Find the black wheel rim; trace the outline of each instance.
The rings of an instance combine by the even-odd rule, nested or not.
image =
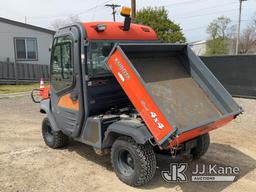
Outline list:
[[[121,174],[126,175],[124,176],[129,176],[133,174],[134,172],[134,160],[131,154],[128,150],[123,149],[119,151],[118,156],[118,168]]]
[[[45,137],[48,142],[53,142],[53,131],[50,125],[48,124],[46,124],[45,127]]]

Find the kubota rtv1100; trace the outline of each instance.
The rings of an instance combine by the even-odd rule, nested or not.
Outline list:
[[[196,159],[200,158],[208,149],[210,141],[208,132],[224,125],[233,119],[243,111],[235,102],[230,95],[199,58],[193,53],[187,44],[173,44],[163,43],[159,41],[155,32],[150,27],[136,24],[131,24],[129,14],[125,14],[125,23],[117,22],[94,22],[75,24],[59,29],[55,35],[51,50],[50,77],[50,86],[46,87],[42,93],[41,107],[40,112],[48,114],[42,124],[42,132],[45,143],[52,148],[58,148],[67,145],[70,138],[92,146],[99,155],[110,151],[113,168],[120,180],[132,186],[140,186],[150,181],[154,176],[156,169],[156,153],[164,153],[173,151],[178,155],[183,155]]]

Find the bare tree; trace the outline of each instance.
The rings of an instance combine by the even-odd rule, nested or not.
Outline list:
[[[210,23],[207,29],[207,33],[211,36],[210,37],[207,42],[206,55],[221,55],[228,54],[230,53],[230,49],[232,42],[229,40],[234,36],[235,32],[235,27],[230,23],[232,22],[230,18],[223,16],[221,16],[214,20]]]
[[[241,38],[240,36],[239,52],[243,54],[250,52],[253,49],[251,48],[255,48],[256,40],[256,33],[254,28],[250,26],[248,26],[242,33]]]
[[[207,29],[207,33],[209,34],[211,39],[216,39],[218,36],[218,28],[219,28],[217,23],[213,22],[215,23],[212,22],[208,27]]]
[[[244,54],[252,52],[256,52],[256,12],[252,18],[252,21],[243,31],[240,38],[239,51],[240,53]]]
[[[207,29],[207,33],[211,36],[212,39],[221,38],[221,39],[225,39],[229,36],[232,31],[233,33],[234,28],[231,24],[231,22],[232,22],[230,18],[223,16],[221,16],[214,20],[210,23]]]
[[[256,13],[255,11],[253,18],[252,16],[252,20],[251,27],[255,29],[256,31]]]
[[[58,30],[60,28],[73,23],[80,22],[80,19],[78,15],[74,15],[73,14],[69,15],[66,19],[57,19],[52,22],[50,27],[54,29],[54,30]]]

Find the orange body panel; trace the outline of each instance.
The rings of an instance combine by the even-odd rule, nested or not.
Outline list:
[[[136,24],[131,24],[130,30],[128,31],[123,31],[122,29],[123,23],[119,22],[89,22],[83,24],[86,31],[86,39],[91,40],[146,40],[158,40],[157,36],[154,30],[150,27]],[[101,32],[96,31],[95,28],[98,24],[105,24],[106,26],[106,30]]]
[[[136,76],[134,71],[129,65],[118,49],[112,55],[108,61],[108,65],[109,65],[113,73],[121,86],[126,93],[130,100],[138,111],[151,132],[155,139],[158,143],[168,135],[174,130],[171,126],[149,94],[137,76]]]
[[[236,117],[233,116],[229,116],[225,118],[215,122],[209,125],[197,128],[190,131],[185,132],[183,133],[173,141],[170,143],[169,147],[171,148],[177,145],[189,140],[213,130],[223,126],[230,122],[231,121]]]
[[[67,94],[63,96],[59,99],[58,104],[58,106],[61,107],[69,109],[76,111],[79,111],[79,101],[72,101],[70,97],[70,94]]]

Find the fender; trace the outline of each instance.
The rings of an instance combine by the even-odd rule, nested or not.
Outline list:
[[[50,122],[51,126],[54,131],[60,131],[60,130],[57,126],[56,122],[50,110],[50,101],[49,99],[45,99],[45,100],[40,101],[40,112],[46,114],[47,114],[47,116]]]
[[[153,138],[152,134],[149,131],[145,124],[143,124],[139,121],[131,119],[129,120],[121,120],[116,122],[112,124],[108,127],[106,133],[105,131],[105,136],[103,142],[103,148],[106,148],[111,147],[115,140],[115,139],[121,135],[128,136],[132,137],[138,144],[145,144],[149,139]]]

